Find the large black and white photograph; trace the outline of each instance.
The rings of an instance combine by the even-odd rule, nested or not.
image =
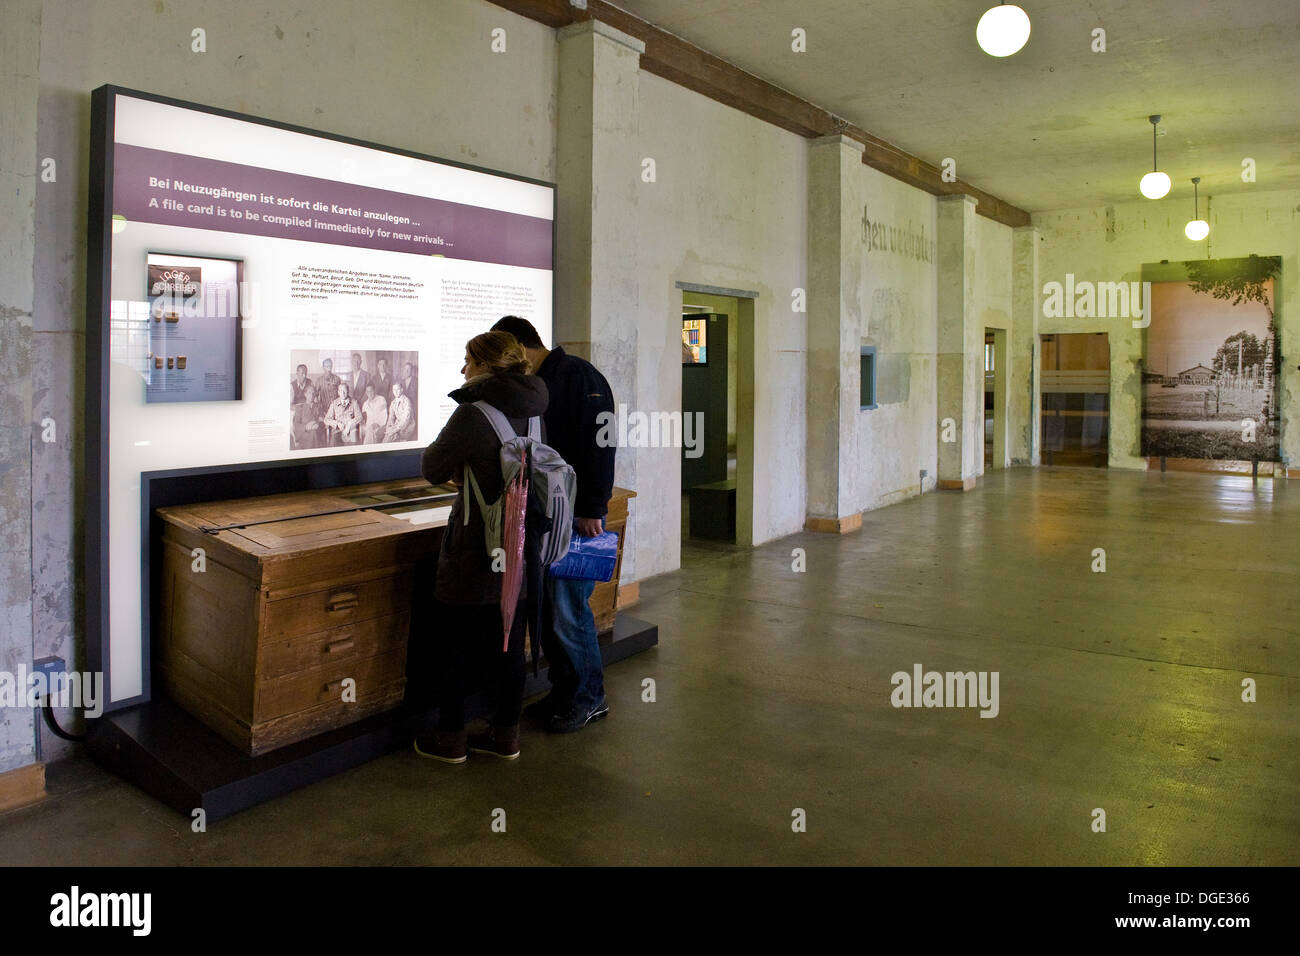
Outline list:
[[[290,352],[289,404],[291,413],[290,450],[354,446],[368,446],[414,441],[418,434],[418,379],[419,357],[416,351],[327,349],[295,349]]]
[[[1274,287],[1281,259],[1252,256],[1242,259],[1193,261],[1185,263],[1188,281],[1152,283],[1150,315],[1143,380],[1142,456],[1157,458],[1272,461],[1278,458],[1276,338]]]

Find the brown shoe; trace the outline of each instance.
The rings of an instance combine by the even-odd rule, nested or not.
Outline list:
[[[506,727],[490,727],[483,733],[474,735],[468,739],[468,748],[471,752],[490,754],[505,759],[516,759],[519,755],[519,724]]]
[[[416,737],[414,743],[415,752],[420,755],[453,764],[465,763],[467,756],[467,745],[468,733],[464,728],[458,731],[439,731],[432,734],[423,734]]]

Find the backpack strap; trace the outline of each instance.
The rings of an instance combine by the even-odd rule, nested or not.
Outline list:
[[[465,501],[463,510],[464,518],[463,524],[468,526],[470,518],[470,493],[472,488],[474,496],[478,503],[480,514],[486,515],[488,506],[484,499],[471,467],[467,463],[463,469]]]
[[[503,444],[518,436],[504,414],[495,407],[482,399],[473,403],[488,420],[502,444]]]
[[[493,427],[499,439],[504,444],[511,439],[522,436],[517,435],[504,414],[494,406],[482,400],[472,403],[488,420]],[[540,416],[533,416],[528,419],[528,438],[535,442],[541,442]]]
[[[494,406],[482,400],[472,403],[487,419],[503,445],[507,442],[519,437],[504,414]],[[471,489],[479,505],[480,513],[486,514],[487,505],[471,469],[467,464],[464,469],[464,486],[465,494],[464,523],[469,524],[469,510]],[[529,419],[528,436],[533,441],[540,442],[540,417],[534,416]]]

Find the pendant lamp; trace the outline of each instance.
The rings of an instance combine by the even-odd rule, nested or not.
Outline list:
[[[1193,241],[1201,241],[1207,237],[1210,229],[1208,222],[1199,217],[1198,185],[1201,177],[1193,177],[1191,181],[1194,185],[1194,218],[1185,225],[1185,233],[1186,237]]]
[[[1153,171],[1143,176],[1139,186],[1142,195],[1150,199],[1159,199],[1167,195],[1171,187],[1170,177],[1165,173],[1158,170],[1156,147],[1157,126],[1161,119],[1159,114],[1148,116],[1153,128]]]
[[[979,20],[976,32],[978,44],[983,51],[992,56],[999,57],[1011,56],[1024,47],[1030,35],[1031,27],[1029,17],[1022,8],[1013,4],[1003,3],[988,9]]]

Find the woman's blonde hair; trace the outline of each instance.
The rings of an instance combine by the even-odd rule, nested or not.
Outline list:
[[[487,368],[494,376],[512,372],[528,375],[531,369],[524,347],[508,332],[490,331],[474,337],[466,344],[466,352],[468,356]]]

